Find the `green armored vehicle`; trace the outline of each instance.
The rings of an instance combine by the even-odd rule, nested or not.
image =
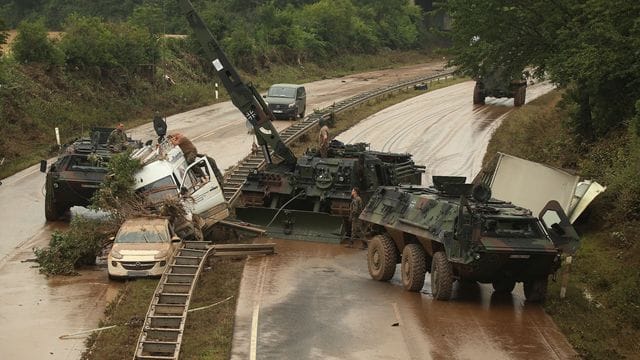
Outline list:
[[[426,271],[431,273],[431,288],[434,299],[449,300],[452,294],[452,285],[455,280],[491,283],[497,292],[511,292],[517,282],[523,282],[526,299],[530,301],[543,301],[546,295],[548,277],[560,268],[562,254],[573,254],[577,248],[579,239],[557,201],[550,201],[537,219],[528,210],[504,201],[491,199],[488,188],[465,183],[465,177],[434,177],[434,187],[381,187],[371,197],[360,217],[375,235],[369,244],[368,263],[370,275],[374,280],[387,281],[393,277],[397,263],[401,263],[401,275],[404,288],[409,291],[420,291],[424,284]]]
[[[336,242],[349,235],[348,217],[351,200],[351,188],[358,187],[361,191],[361,196],[365,202],[378,186],[408,184],[420,185],[424,166],[414,164],[411,154],[370,151],[367,143],[345,144],[335,140],[329,146],[327,158],[322,158],[314,151],[309,151],[303,156],[299,158],[293,168],[277,165],[271,165],[248,176],[241,189],[241,204],[236,209],[236,214],[241,220],[268,227],[271,234],[286,237],[291,234],[297,239]]]
[[[70,145],[64,147],[63,151],[49,168],[46,174],[45,193],[45,218],[49,221],[59,220],[72,206],[85,206],[90,204],[91,198],[95,192],[100,186],[107,174],[107,165],[110,158],[114,153],[107,144],[109,134],[115,129],[111,128],[92,128],[90,138],[82,138],[75,141]],[[129,140],[128,146],[132,148],[139,148],[143,145],[139,141]]]

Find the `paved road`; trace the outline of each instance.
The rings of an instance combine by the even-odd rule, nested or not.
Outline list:
[[[452,302],[435,301],[430,294],[429,276],[420,295],[403,291],[398,271],[390,283],[370,280],[367,269],[365,252],[333,245],[291,241],[278,241],[276,256],[250,259],[247,264],[243,276],[236,317],[232,359],[536,359],[566,359],[578,356],[539,305],[525,303],[520,283],[512,294],[499,297],[494,295],[490,285],[469,285],[462,288],[456,286]],[[420,96],[384,110],[363,121],[337,138],[347,142],[366,141],[376,150],[414,153],[415,162],[427,165],[428,174],[473,176],[478,171],[490,136],[508,112],[512,110],[512,100],[490,99],[485,106],[472,106],[473,82],[466,82]],[[529,100],[549,91],[551,85],[539,84],[528,88]]]
[[[75,333],[96,327],[106,304],[117,292],[120,284],[108,282],[105,272],[101,270],[86,270],[76,277],[48,279],[38,273],[29,260],[33,258],[32,247],[47,247],[52,230],[65,228],[65,223],[46,223],[44,217],[43,174],[39,173],[37,165],[3,180],[0,191],[0,279],[3,285],[0,289],[0,353],[3,359],[76,359],[83,350],[84,335],[62,341],[58,336]],[[168,117],[169,132],[180,131],[192,139],[200,151],[212,155],[223,169],[240,161],[250,150],[253,137],[247,133],[244,119],[229,101]],[[443,63],[433,63],[366,73],[305,84],[308,95],[308,109],[322,108],[355,94],[421,75],[428,75],[442,70]],[[151,123],[127,132],[137,139],[156,139]],[[290,125],[285,121],[278,121],[275,126],[280,129]]]

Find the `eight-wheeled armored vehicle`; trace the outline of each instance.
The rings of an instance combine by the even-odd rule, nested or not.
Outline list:
[[[397,263],[401,263],[401,275],[404,288],[410,291],[420,291],[423,287],[427,270],[431,275],[431,288],[434,299],[447,300],[452,296],[452,285],[455,280],[491,283],[497,292],[511,292],[517,282],[523,282],[525,295],[528,301],[541,301],[545,298],[549,274],[554,274],[561,264],[561,255],[574,253],[578,246],[579,238],[558,203],[550,201],[537,218],[528,210],[504,201],[492,199],[488,187],[465,184],[465,177],[439,177],[433,176],[434,187],[417,187],[407,186],[378,188],[367,204],[359,218],[369,225],[374,236],[370,242],[368,254],[368,265],[371,278],[385,282],[393,277]]]
[[[380,185],[395,185],[403,181],[393,179],[408,168],[415,168],[414,173],[406,177],[413,179],[419,179],[423,168],[415,167],[407,154],[399,154],[375,153],[364,151],[357,152],[353,157],[340,157],[338,149],[333,158],[321,158],[312,154],[298,159],[281,139],[273,124],[275,117],[268,105],[252,85],[244,83],[209,30],[188,0],[179,0],[178,2],[206,55],[210,60],[233,103],[243,114],[252,127],[266,163],[266,169],[256,171],[242,190],[245,203],[253,207],[265,208],[273,215],[270,220],[264,221],[265,217],[262,212],[257,214],[247,207],[244,211],[236,208],[236,213],[243,220],[269,226],[273,224],[285,234],[290,233],[295,229],[297,237],[304,238],[298,231],[302,224],[317,224],[311,237],[328,234],[328,239],[340,239],[340,227],[327,227],[321,220],[323,214],[341,214],[348,212],[349,194],[352,186],[357,185],[369,191]],[[339,225],[344,221],[340,216]],[[372,176],[365,175],[372,172]]]
[[[91,198],[102,182],[107,174],[107,164],[114,153],[107,145],[107,139],[114,128],[92,128],[91,137],[78,139],[70,145],[64,147],[63,151],[49,168],[46,175],[45,196],[45,216],[48,221],[58,220],[71,206],[85,206],[90,204]],[[129,140],[128,146],[132,148],[139,148],[143,145],[139,141]]]

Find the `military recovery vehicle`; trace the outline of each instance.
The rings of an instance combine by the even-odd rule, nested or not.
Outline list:
[[[236,214],[240,219],[263,226],[275,224],[270,229],[271,233],[283,237],[294,234],[297,239],[319,240],[336,242],[345,237],[349,236],[350,226],[347,226],[352,188],[357,186],[361,191],[361,196],[365,202],[376,188],[381,185],[420,184],[424,167],[414,164],[410,154],[393,153],[370,151],[366,143],[344,144],[334,140],[329,146],[327,158],[318,157],[315,150],[308,151],[305,155],[299,158],[294,168],[271,166],[249,175],[241,190],[241,204],[236,209]]]
[[[402,286],[409,291],[420,291],[424,284],[426,271],[431,273],[431,288],[434,299],[447,300],[452,296],[452,285],[455,280],[491,283],[496,292],[511,292],[517,282],[523,282],[527,301],[542,301],[546,296],[548,277],[560,268],[562,254],[574,254],[579,243],[579,238],[558,203],[550,201],[537,218],[528,210],[500,200],[492,199],[488,187],[465,184],[465,177],[439,177],[433,176],[434,187],[381,187],[373,194],[359,218],[370,226],[373,237],[369,244],[368,265],[370,275],[374,280],[387,281],[393,277],[397,262],[401,264]]]
[[[269,226],[273,224],[285,234],[299,229],[301,224],[317,224],[316,232],[311,230],[310,237],[323,236],[330,232],[329,239],[339,239],[341,235],[342,215],[348,213],[349,195],[352,186],[357,185],[371,192],[379,185],[395,185],[403,182],[404,178],[419,182],[422,168],[415,166],[407,154],[376,153],[362,150],[354,151],[357,147],[335,146],[333,158],[323,158],[313,155],[306,155],[299,160],[284,143],[273,125],[275,118],[268,105],[253,86],[243,82],[239,75],[211,33],[193,7],[189,0],[177,0],[205,53],[211,62],[233,103],[243,114],[253,129],[266,163],[266,169],[257,171],[242,190],[246,208],[236,209],[236,214],[243,220]],[[323,213],[340,215],[338,222],[340,226],[326,226],[322,222]],[[408,169],[413,169],[413,173],[405,174]],[[266,209],[268,217],[260,210]],[[351,153],[351,157],[344,152]]]
[[[525,77],[521,75],[520,77],[511,77],[506,75],[504,70],[496,70],[496,71],[480,76],[475,77],[476,84],[474,88],[473,99],[473,104],[485,104],[485,97],[494,97],[498,98],[503,97],[514,99],[514,106],[518,107],[524,105],[526,96],[526,92],[527,82]]]
[[[107,145],[107,139],[114,128],[92,128],[91,137],[78,139],[70,145],[64,147],[63,151],[49,168],[46,175],[45,192],[45,216],[48,221],[58,220],[73,206],[86,206],[90,204],[91,198],[95,192],[100,186],[107,174],[107,165],[110,158],[114,153]],[[139,141],[129,140],[128,146],[132,148],[139,148],[143,145]],[[44,166],[40,169],[44,171]]]

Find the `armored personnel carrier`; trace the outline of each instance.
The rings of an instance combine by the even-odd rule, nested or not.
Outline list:
[[[236,214],[241,220],[268,227],[271,233],[283,237],[293,235],[298,239],[315,240],[335,242],[348,235],[350,228],[347,224],[351,199],[351,188],[358,187],[361,191],[361,196],[365,202],[376,188],[383,185],[420,184],[424,166],[415,165],[410,154],[379,152],[369,150],[367,143],[346,144],[333,140],[329,146],[327,158],[322,158],[313,150],[300,157],[293,169],[279,166],[268,166],[264,169],[249,175],[241,190],[241,203],[236,209]]]
[[[90,204],[91,198],[102,182],[107,174],[107,165],[110,158],[114,153],[107,145],[107,139],[114,128],[92,128],[91,138],[82,138],[65,147],[63,151],[49,168],[46,175],[45,194],[45,216],[48,221],[57,220],[64,215],[66,211],[73,206],[85,206]],[[140,148],[142,144],[138,141],[129,140],[129,146],[133,148]]]
[[[452,284],[456,280],[492,283],[496,292],[511,292],[517,282],[523,282],[527,301],[543,301],[546,295],[548,277],[560,268],[562,254],[574,254],[580,240],[557,201],[550,201],[537,218],[528,210],[504,201],[492,199],[488,187],[465,184],[465,177],[439,177],[433,176],[434,187],[381,187],[374,193],[360,216],[364,223],[369,225],[374,236],[369,245],[368,266],[371,277],[376,280],[387,281],[393,277],[397,263],[401,263],[401,274],[403,287],[409,291],[420,291],[424,284],[426,271],[431,273],[431,288],[434,299],[447,300],[452,296]]]

